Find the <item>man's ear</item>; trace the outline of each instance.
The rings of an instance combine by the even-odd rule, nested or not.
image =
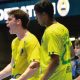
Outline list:
[[[21,19],[17,19],[17,24],[20,24],[21,23]]]

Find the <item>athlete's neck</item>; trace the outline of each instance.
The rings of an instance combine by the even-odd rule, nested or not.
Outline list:
[[[21,31],[17,34],[17,36],[20,40],[23,39],[26,34],[27,34],[28,30],[25,29]]]
[[[45,27],[47,27],[57,22],[54,20],[49,21],[51,20],[47,21]]]

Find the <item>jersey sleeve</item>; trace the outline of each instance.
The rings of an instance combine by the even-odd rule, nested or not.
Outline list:
[[[38,61],[39,63],[40,59],[40,46],[38,42],[37,42],[32,50],[31,56],[30,57],[30,61]]]
[[[48,45],[48,51],[49,55],[53,54],[60,55],[60,52],[61,54],[64,50],[64,44],[61,37],[58,35],[53,34],[49,36]]]
[[[29,62],[36,60],[34,61],[39,61],[40,59],[40,45],[37,39],[36,38],[32,38],[32,41],[31,39],[27,41],[26,45],[25,46],[26,51],[27,55],[28,62],[31,63]]]

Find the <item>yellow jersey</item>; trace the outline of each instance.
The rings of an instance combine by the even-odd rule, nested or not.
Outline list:
[[[35,60],[36,61],[40,61],[40,53],[39,55],[40,51],[39,52],[40,48],[40,45],[37,39],[34,35],[29,32],[28,31],[26,36],[25,34],[25,37],[22,39],[20,40],[17,36],[12,42],[12,57],[14,61],[14,64],[12,66],[12,75],[16,78],[18,78],[21,74],[25,73],[24,72],[27,68],[31,62],[31,61]],[[39,76],[39,71],[37,71],[33,76],[32,78],[28,79],[29,80],[38,80]]]
[[[50,78],[48,79],[51,80],[72,80],[72,76],[71,65],[70,58],[71,60],[71,53],[70,49],[71,45],[72,45],[70,40],[69,37],[69,33],[67,28],[63,25],[57,22],[51,25],[52,26],[47,27],[43,35],[41,43],[41,51],[40,56],[41,54],[41,62],[40,60],[41,65],[41,69],[40,73],[41,71],[41,76],[43,76],[45,74],[47,67],[49,64],[51,60],[51,59],[50,55],[53,54],[59,55],[59,64],[57,68]]]

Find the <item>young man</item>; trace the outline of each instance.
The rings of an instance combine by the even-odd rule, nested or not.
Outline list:
[[[74,46],[75,56],[76,54],[80,49],[80,40],[79,39],[75,39]]]
[[[0,72],[0,80],[11,75],[12,75],[12,78],[19,80],[38,80],[38,76],[39,78],[38,74],[39,64],[40,64],[39,62],[40,58],[39,53],[40,51],[39,50],[40,46],[38,41],[36,37],[27,30],[28,23],[29,21],[29,17],[27,13],[19,9],[17,10],[13,10],[8,13],[9,17],[7,21],[6,22],[7,26],[9,29],[10,34],[16,34],[17,36],[12,42],[12,59],[10,64],[5,68],[1,71]]]
[[[73,75],[73,79],[78,78],[78,77],[80,74],[80,40],[78,39],[76,39],[75,42],[74,47],[75,47],[74,51],[75,49],[75,54],[77,58],[74,60],[73,61],[72,69]]]
[[[54,13],[53,8],[53,7],[52,3],[47,0],[45,0],[40,2],[39,2],[35,4],[34,8],[36,15],[37,20],[39,23],[41,25],[46,27],[46,29],[43,35],[41,45],[41,63],[40,61],[41,65],[40,63],[41,67],[41,71],[40,80],[72,80],[72,76],[71,63],[70,58],[71,60],[71,52],[72,46],[70,45],[72,45],[70,40],[69,37],[69,33],[67,28],[63,25],[56,21],[55,21],[53,13]]]

